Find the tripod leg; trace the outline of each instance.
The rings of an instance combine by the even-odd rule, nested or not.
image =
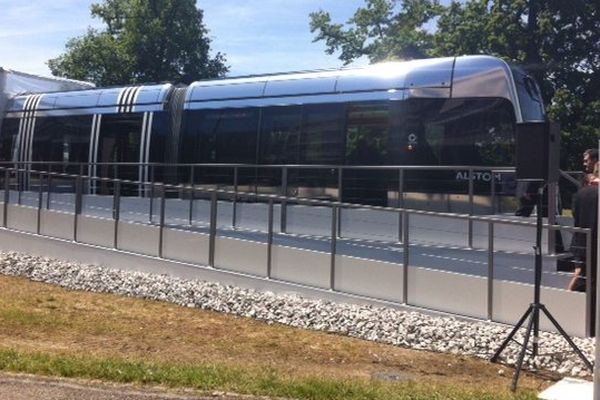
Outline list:
[[[492,362],[496,362],[498,358],[502,352],[510,342],[516,333],[528,316],[532,311],[532,306],[530,306],[523,315],[517,323],[513,329],[495,353],[490,360]]]
[[[534,312],[529,320],[525,336],[516,366],[516,370],[513,379],[511,387],[511,391],[515,392],[522,367],[523,362],[527,347],[530,337],[535,319]]]
[[[556,327],[559,332],[581,359],[590,371],[593,372],[593,366],[589,360],[585,356],[560,325],[553,316],[549,312],[543,304],[540,307],[544,313],[555,327]]]

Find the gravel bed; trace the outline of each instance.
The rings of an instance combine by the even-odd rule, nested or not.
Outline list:
[[[295,327],[337,333],[363,339],[416,349],[475,356],[489,359],[510,331],[511,327],[485,322],[477,322],[447,317],[442,317],[384,307],[338,303],[327,301],[307,299],[294,295],[282,295],[252,290],[197,280],[185,280],[163,275],[126,271],[90,265],[85,265],[11,252],[0,252],[0,274],[25,277],[35,281],[57,284],[68,289],[118,294],[173,303],[183,306],[217,311]],[[589,372],[560,335],[542,332],[540,336],[540,354],[531,362],[527,362],[526,368],[555,371],[561,374],[576,376],[590,376]],[[574,342],[592,362],[594,353],[594,340],[589,338],[573,338]],[[516,362],[521,345],[512,342],[503,353],[500,361],[511,365]],[[524,328],[516,336],[516,340],[523,342]]]

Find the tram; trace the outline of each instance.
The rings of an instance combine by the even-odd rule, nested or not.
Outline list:
[[[297,166],[287,179],[297,195],[323,197],[329,194],[336,178],[335,167],[344,167],[342,191],[335,196],[343,201],[385,205],[392,204],[398,177],[394,170],[354,169],[349,167],[406,166],[515,166],[515,124],[546,120],[539,87],[523,70],[490,56],[463,56],[377,64],[366,67],[199,81],[183,87],[166,83],[23,95],[8,100],[0,128],[0,160],[25,165],[40,162],[85,163],[89,176],[218,185],[231,184],[229,164],[253,165],[239,173],[239,184],[250,189],[267,191],[281,184],[281,171],[260,166]],[[407,171],[403,190],[416,195],[464,194],[465,169],[453,171]],[[490,187],[482,182],[486,176],[501,185],[503,180],[488,171],[482,174],[478,188]],[[137,163],[135,167],[115,169],[108,163]],[[152,170],[151,163],[167,163],[172,167]],[[204,164],[195,169],[176,167],[185,164]]]

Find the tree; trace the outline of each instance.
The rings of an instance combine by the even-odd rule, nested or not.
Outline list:
[[[53,75],[74,79],[91,81],[100,86],[169,81],[187,83],[200,79],[223,76],[228,70],[224,55],[218,52],[212,59],[209,55],[211,41],[207,36],[208,31],[203,24],[203,12],[196,8],[196,0],[106,0],[102,3],[93,4],[91,8],[92,17],[100,18],[107,26],[103,31],[89,29],[86,35],[69,40],[66,45],[66,52],[58,57],[47,61]]]
[[[439,5],[438,0],[409,0],[405,1],[391,0],[367,0],[366,8],[359,8],[347,24],[351,26],[346,29],[340,24],[333,24],[329,13],[322,10],[310,14],[310,28],[312,33],[318,32],[314,41],[325,40],[328,54],[341,50],[340,58],[346,65],[359,57],[366,56],[373,62],[395,59],[401,59],[424,58],[432,49],[434,36],[426,29],[426,25],[444,9]]]
[[[398,42],[411,42],[423,52],[425,57],[471,54],[490,54],[521,66],[534,76],[541,85],[548,113],[552,119],[560,122],[563,131],[562,150],[562,167],[580,169],[581,152],[587,147],[597,147],[600,136],[600,2],[584,0],[571,0],[567,2],[560,0],[468,0],[463,2],[453,1],[446,8],[426,0],[366,0],[366,7],[357,11],[354,18],[347,22],[347,26],[332,24],[329,15],[322,11],[311,14],[311,30],[319,32],[314,40],[325,40],[330,54],[341,49],[340,59],[347,63],[365,54],[373,61],[389,58],[414,59],[413,54],[391,44]],[[430,31],[426,45],[421,41],[414,39],[415,33],[409,34],[400,30],[383,33],[404,35],[403,38],[389,39],[367,37],[365,43],[379,43],[376,53],[367,45],[362,46],[363,52],[344,52],[344,45],[348,46],[348,39],[356,36],[355,32],[369,32],[377,29],[377,20],[393,21],[408,11],[419,14],[412,17],[411,21],[431,21],[431,17],[437,17],[436,28]],[[371,20],[359,25],[356,16],[371,9]],[[413,29],[423,34],[423,25],[413,25]],[[374,3],[385,3],[387,7],[373,7]]]

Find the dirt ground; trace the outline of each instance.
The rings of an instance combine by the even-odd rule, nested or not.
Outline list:
[[[68,291],[55,286],[33,282],[20,278],[0,276],[0,347],[7,349],[83,356],[113,357],[144,361],[162,361],[186,363],[216,363],[247,368],[273,369],[284,376],[296,377],[315,376],[337,378],[361,378],[457,385],[474,388],[509,388],[513,368],[473,358],[406,349],[337,335],[298,329],[213,312],[156,302],[110,295]],[[542,390],[558,377],[551,374],[526,374],[521,379],[518,387]]]

